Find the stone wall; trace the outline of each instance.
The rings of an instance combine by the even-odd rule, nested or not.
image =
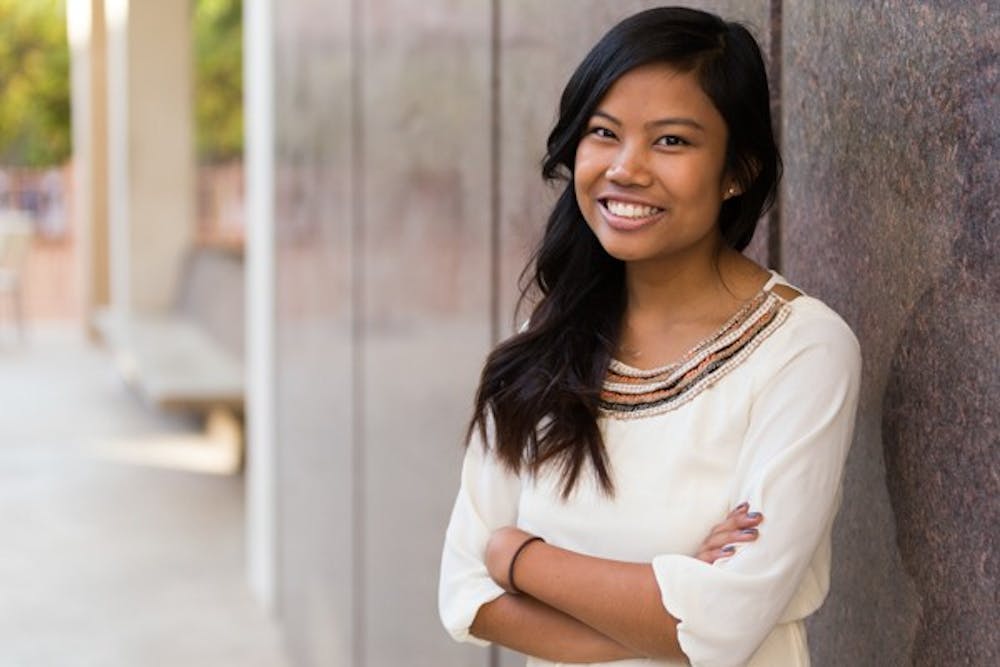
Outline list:
[[[1000,274],[996,269],[998,216],[998,56],[1000,8],[994,3],[813,3],[784,3],[784,150],[787,170],[782,203],[782,267],[786,275],[839,310],[861,339],[866,367],[856,437],[847,468],[843,503],[836,527],[832,595],[810,624],[810,638],[817,665],[990,665],[1000,663],[1000,610],[996,596],[1000,560],[990,538],[1000,514],[998,468],[1000,440],[995,406],[1000,387],[1000,346],[991,330],[997,321]]]

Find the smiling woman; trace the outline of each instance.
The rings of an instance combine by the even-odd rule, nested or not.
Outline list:
[[[499,643],[527,654],[531,664],[612,662],[616,665],[809,665],[803,620],[820,606],[828,588],[830,528],[839,502],[842,469],[852,435],[860,368],[858,342],[836,313],[741,254],[773,197],[781,165],[772,133],[766,75],[758,46],[746,28],[700,11],[663,7],[638,14],[615,26],[586,56],[563,92],[558,122],[549,137],[543,176],[567,180],[531,267],[538,298],[526,327],[493,350],[482,373],[459,490],[445,540],[440,585],[440,613],[445,626],[458,640]]]

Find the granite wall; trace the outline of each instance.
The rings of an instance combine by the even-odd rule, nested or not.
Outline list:
[[[481,364],[492,344],[512,330],[517,274],[538,235],[553,194],[539,182],[538,165],[563,81],[586,50],[615,20],[655,2],[596,0],[285,0],[273,3],[275,40],[278,522],[277,606],[294,664],[303,666],[522,665],[512,654],[453,644],[440,627],[436,612],[436,580],[441,541],[457,482],[461,438]],[[998,377],[996,339],[988,334],[998,292],[988,223],[996,223],[996,5],[984,3],[809,3],[757,0],[697,4],[752,24],[769,55],[788,167],[781,207],[755,242],[752,253],[840,311],[859,334],[867,361],[863,402],[836,535],[833,592],[809,626],[815,665],[994,664],[997,558],[985,547],[996,516],[996,424],[991,408]]]
[[[855,330],[864,347],[865,371],[856,439],[848,463],[842,509],[836,527],[832,594],[809,627],[817,665],[1000,665],[1000,607],[995,528],[1000,517],[999,438],[996,407],[1000,386],[1000,344],[991,330],[997,321],[1000,274],[997,270],[998,172],[1000,6],[995,2],[886,2],[876,3],[783,3],[784,150],[787,170],[782,205],[782,268],[786,274],[839,311]]]

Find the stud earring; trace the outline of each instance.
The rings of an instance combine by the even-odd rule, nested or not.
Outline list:
[[[728,190],[727,193],[727,197],[725,198],[730,198],[736,196],[737,192],[735,187],[731,186]]]

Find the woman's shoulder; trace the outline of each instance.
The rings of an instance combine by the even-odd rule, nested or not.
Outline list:
[[[860,357],[860,345],[854,332],[841,315],[821,299],[790,283],[775,272],[775,282],[769,289],[783,302],[782,307],[786,312],[785,321],[775,334],[781,349],[787,354],[818,346],[825,348],[829,353],[848,359]]]

